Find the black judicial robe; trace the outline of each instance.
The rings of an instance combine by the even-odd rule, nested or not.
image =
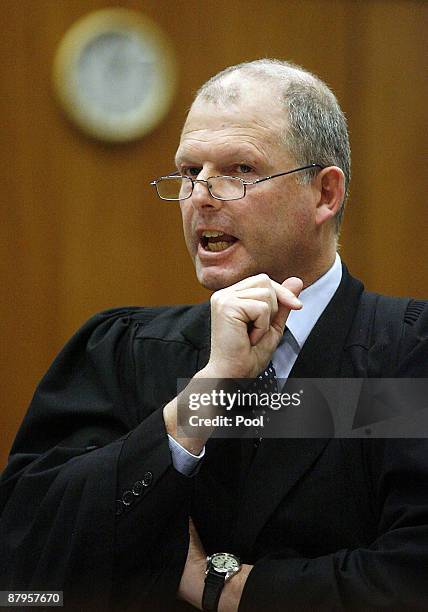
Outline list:
[[[173,469],[161,408],[176,394],[177,379],[190,377],[206,363],[209,355],[209,305],[115,309],[96,315],[83,326],[59,354],[39,386],[13,446],[8,465],[0,482],[0,589],[64,590],[65,608],[71,610],[173,610],[187,607],[174,599],[187,554],[189,514],[194,519],[207,552],[226,550],[238,554],[244,562],[254,564],[241,600],[240,612],[299,610],[428,609],[428,439],[264,439],[249,469],[244,442],[214,439],[207,443],[206,456],[196,477],[187,478]],[[428,376],[428,308],[421,303],[407,313],[398,331],[387,320],[380,334],[372,335],[373,318],[357,317],[363,286],[344,269],[342,283],[304,345],[290,376],[301,377]]]

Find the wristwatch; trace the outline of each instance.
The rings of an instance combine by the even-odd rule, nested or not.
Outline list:
[[[218,604],[222,590],[226,581],[227,581],[234,575],[240,571],[242,565],[239,559],[236,555],[230,553],[220,552],[207,557],[207,563],[205,583],[202,600],[202,609],[206,612],[217,612]]]

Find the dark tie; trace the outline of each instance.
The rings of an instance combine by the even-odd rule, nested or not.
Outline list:
[[[258,375],[253,384],[253,390],[257,392],[258,394],[262,393],[266,393],[270,394],[278,391],[277,379],[275,369],[272,361],[270,361],[264,370]],[[256,451],[261,442],[262,436],[260,435],[253,439],[254,452]],[[261,413],[266,416],[266,410],[262,409]]]
[[[249,390],[258,393],[268,393],[277,392],[278,388],[275,369],[271,360],[264,370],[253,381]],[[261,435],[258,435],[259,432],[255,432],[255,437],[241,439],[241,448],[242,466],[244,473],[246,473],[254,459],[262,439]]]
[[[260,373],[255,380],[253,386],[258,393],[262,392],[266,393],[277,392],[278,390],[276,374],[274,366],[271,360],[264,370]]]

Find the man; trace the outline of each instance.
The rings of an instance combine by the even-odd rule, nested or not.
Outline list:
[[[170,610],[200,608],[224,611],[326,609],[426,609],[428,602],[428,443],[422,439],[228,439],[210,438],[210,428],[177,429],[183,408],[177,397],[177,379],[191,379],[182,396],[213,388],[217,380],[255,378],[262,372],[279,377],[426,377],[428,349],[426,303],[388,299],[365,293],[362,284],[350,276],[335,251],[350,174],[349,148],[345,119],[332,92],[318,78],[287,62],[262,60],[228,68],[205,84],[198,93],[185,122],[176,157],[177,173],[154,181],[160,197],[180,201],[185,239],[200,283],[214,291],[210,306],[112,310],[92,318],[70,341],[42,381],[12,449],[10,462],[2,478],[2,589],[64,589],[65,603],[72,609]],[[208,404],[204,415],[216,415],[216,407]]]

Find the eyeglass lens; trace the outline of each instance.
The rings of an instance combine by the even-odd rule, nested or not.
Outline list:
[[[172,199],[176,200],[188,198],[192,191],[192,182],[190,178],[186,177],[164,177],[158,181],[156,186],[160,197],[166,199]],[[214,177],[209,179],[207,184],[211,194],[215,197],[223,199],[237,199],[244,196],[244,186],[239,178],[233,177]]]

